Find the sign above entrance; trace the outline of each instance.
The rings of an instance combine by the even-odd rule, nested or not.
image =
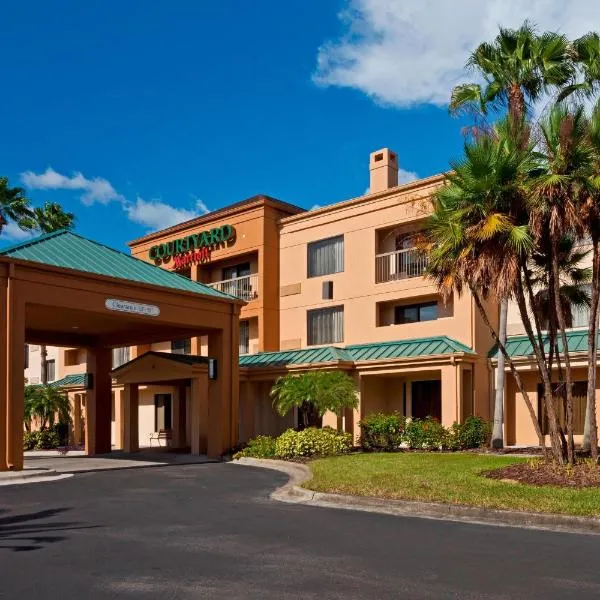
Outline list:
[[[201,251],[205,249],[209,250],[217,247],[222,244],[227,243],[232,244],[235,240],[236,232],[234,227],[230,225],[223,225],[223,226],[195,234],[190,235],[157,245],[151,247],[148,255],[151,260],[157,261],[166,261],[173,257],[185,254],[194,251]],[[206,253],[201,256],[206,260]],[[208,254],[208,261],[210,258],[210,254]]]
[[[106,299],[105,304],[106,309],[113,311],[123,312],[133,314],[156,317],[160,315],[160,308],[154,305],[144,304],[116,299]]]

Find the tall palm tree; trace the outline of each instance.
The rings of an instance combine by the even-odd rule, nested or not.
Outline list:
[[[563,104],[555,104],[540,125],[540,171],[530,182],[531,193],[529,197],[530,225],[538,247],[547,248],[547,262],[548,290],[554,306],[550,314],[556,321],[557,330],[562,343],[562,357],[565,366],[567,433],[567,448],[569,464],[574,463],[573,412],[573,383],[566,331],[569,326],[565,313],[565,306],[561,299],[561,276],[560,272],[561,246],[565,238],[579,239],[585,235],[586,227],[582,217],[582,208],[590,194],[594,163],[594,152],[589,140],[589,122],[582,106],[577,106],[572,109]]]
[[[34,228],[30,206],[30,202],[24,194],[24,189],[17,187],[10,188],[8,178],[4,177],[0,177],[0,235],[5,226],[11,221],[24,230],[30,230]]]
[[[574,69],[569,54],[568,40],[559,34],[548,32],[538,36],[533,26],[527,21],[517,30],[501,28],[493,43],[481,43],[470,57],[466,66],[484,79],[485,85],[474,83],[457,86],[452,92],[450,107],[451,112],[467,111],[475,115],[478,120],[484,119],[490,109],[501,110],[507,109],[509,117],[508,125],[513,138],[525,147],[529,141],[529,131],[524,125],[527,105],[536,101],[551,87],[564,85],[572,78]],[[503,447],[503,420],[505,373],[505,356],[500,352],[498,359],[494,411],[494,423],[492,435],[492,447],[498,449]],[[500,301],[499,330],[498,334],[501,344],[505,344],[508,307],[508,299],[504,296]]]
[[[75,214],[64,211],[60,204],[46,201],[42,207],[35,207],[31,212],[31,219],[33,222],[33,228],[45,233],[50,233],[62,229],[71,229],[75,223]],[[40,345],[41,383],[45,386],[48,382],[48,360],[47,345]]]
[[[493,132],[479,136],[465,146],[463,159],[452,164],[452,170],[447,176],[447,184],[436,191],[433,214],[426,220],[423,243],[431,255],[427,275],[435,281],[441,294],[446,297],[454,290],[460,294],[465,288],[470,290],[481,314],[506,361],[524,398],[541,446],[544,439],[531,401],[516,369],[507,354],[503,340],[499,339],[484,308],[482,300],[488,294],[502,298],[510,298],[520,280],[520,271],[523,259],[531,250],[532,244],[524,206],[524,181],[535,165],[530,148],[523,148],[508,135],[509,126],[507,118],[497,126]],[[560,455],[560,444],[555,444],[556,452]]]
[[[598,101],[592,112],[589,122],[589,141],[594,151],[594,166],[592,176],[590,193],[583,207],[582,219],[586,224],[587,232],[592,244],[592,288],[588,337],[588,384],[586,412],[584,430],[583,449],[590,452],[594,460],[598,461],[598,439],[596,417],[596,399],[595,395],[597,372],[597,346],[600,293],[600,101]],[[597,55],[600,59],[600,40],[598,40],[598,51]]]

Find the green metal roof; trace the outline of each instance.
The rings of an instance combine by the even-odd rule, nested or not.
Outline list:
[[[507,338],[506,345],[507,352],[510,357],[527,356],[534,356],[533,347],[527,335],[520,335],[518,336],[510,336]],[[566,332],[568,349],[570,353],[581,352],[587,352],[588,334],[588,330],[575,330]],[[494,358],[498,355],[497,345],[490,350],[489,357]],[[548,337],[544,336],[544,343],[545,350],[549,351],[548,342]],[[562,342],[559,335],[558,344],[559,352],[562,352]]]
[[[331,346],[325,347],[311,348],[299,350],[272,352],[265,352],[240,356],[239,364],[243,367],[269,367],[284,366],[292,364],[311,364],[338,361],[352,361],[352,357],[344,349]]]
[[[346,349],[352,357],[353,361],[377,360],[446,354],[461,353],[473,353],[472,349],[465,345],[453,339],[446,336],[437,336],[433,337],[403,340],[396,341],[364,344],[346,346]]]
[[[179,290],[188,291],[215,297],[233,299],[232,297],[173,272],[161,268],[99,243],[83,237],[68,230],[60,230],[0,250],[0,255],[64,268],[71,269]]]
[[[352,362],[437,355],[442,354],[467,353],[474,353],[470,348],[447,336],[434,337],[355,345],[350,345],[342,348],[330,346],[290,351],[272,352],[266,352],[240,356],[240,367],[273,367],[290,365],[311,364],[339,361]]]
[[[188,365],[201,364],[207,364],[211,361],[208,357],[192,355],[190,354],[184,354],[154,351],[151,350],[113,369],[110,373],[115,374],[126,367],[145,358],[150,355],[176,362]]]
[[[67,375],[61,379],[49,383],[49,387],[60,388],[72,386],[84,386],[86,373],[81,373],[79,374],[75,374]]]

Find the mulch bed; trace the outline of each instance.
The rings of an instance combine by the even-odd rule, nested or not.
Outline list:
[[[485,477],[502,480],[538,486],[546,485],[575,488],[600,487],[600,468],[588,462],[577,463],[573,468],[562,467],[549,462],[537,461],[515,464],[482,473]]]

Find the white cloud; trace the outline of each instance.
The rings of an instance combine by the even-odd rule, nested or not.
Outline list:
[[[416,172],[409,171],[399,168],[398,175],[398,182],[401,186],[401,184],[406,184],[414,181],[420,178]]]
[[[210,211],[210,210],[202,200],[193,195],[192,194],[192,198],[193,198],[195,202],[196,210],[202,215],[204,215],[212,211]]]
[[[36,237],[40,233],[38,232],[24,231],[17,226],[13,221],[9,221],[7,225],[3,226],[3,227],[0,233],[0,241],[10,241],[15,243]]]
[[[541,30],[559,30],[571,37],[576,37],[594,28],[594,24],[600,22],[600,3],[596,0],[576,0],[568,3],[562,0],[428,0],[349,0],[347,8],[339,16],[344,25],[344,32],[338,39],[328,41],[319,48],[314,79],[318,84],[353,88],[364,92],[381,104],[405,107],[425,103],[443,105],[447,103],[453,85],[473,78],[464,72],[463,66],[469,54],[481,41],[493,39],[497,33],[499,24],[506,27],[517,27],[527,18],[535,22]]]
[[[153,230],[161,229],[175,225],[198,216],[196,211],[178,208],[172,206],[159,200],[154,199],[147,201],[138,196],[135,203],[124,202],[123,207],[130,220]]]
[[[71,177],[62,174],[49,167],[45,172],[37,174],[31,171],[27,171],[21,174],[21,180],[25,186],[32,189],[53,190],[67,190],[84,191],[80,198],[84,205],[89,206],[97,202],[107,204],[113,201],[117,201],[130,220],[149,229],[162,229],[210,212],[210,210],[202,200],[192,195],[194,202],[194,210],[174,207],[159,199],[145,200],[138,196],[135,202],[128,201],[122,194],[118,193],[109,181],[99,176],[89,180],[81,172],[74,172]],[[10,230],[13,239],[27,239],[15,225]]]
[[[71,177],[61,174],[50,167],[48,167],[45,172],[38,174],[31,171],[27,171],[21,174],[21,180],[27,187],[32,189],[53,190],[77,190],[82,191],[81,201],[88,206],[98,202],[102,204],[106,204],[115,200],[123,201],[123,196],[117,193],[109,181],[100,177],[95,177],[91,179],[87,179],[81,172],[74,172]]]

